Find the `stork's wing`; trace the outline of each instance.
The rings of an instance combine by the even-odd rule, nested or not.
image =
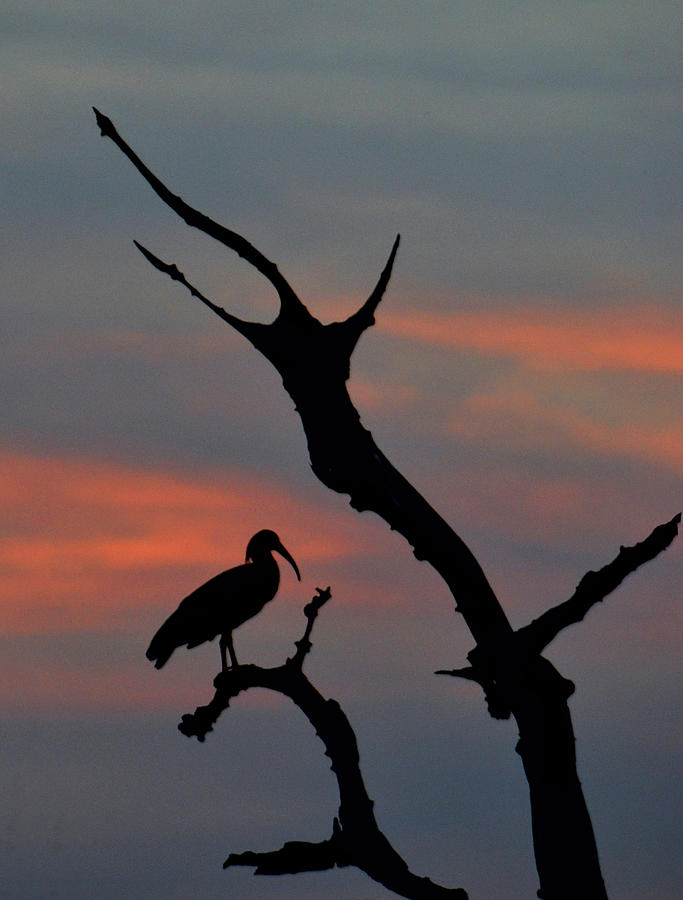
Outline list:
[[[227,577],[235,570],[229,570],[214,577],[183,599],[178,607],[161,626],[153,637],[146,654],[148,659],[155,661],[156,668],[161,668],[168,660],[176,648],[185,645],[192,648],[204,642],[214,639],[221,629],[222,619],[220,615],[220,607],[229,586],[224,584]]]
[[[187,596],[163,624],[154,636],[147,651],[147,658],[155,662],[156,668],[162,668],[177,647],[186,645],[189,649],[212,640],[219,634],[233,629],[260,610],[265,600],[254,603],[252,599],[255,595],[262,596],[259,567],[248,563],[228,570],[214,577]]]

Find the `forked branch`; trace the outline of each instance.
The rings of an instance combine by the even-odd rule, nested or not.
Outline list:
[[[269,280],[278,293],[283,308],[301,304],[296,295],[275,264],[241,235],[216,222],[209,217],[190,206],[178,196],[174,195],[163,183],[143,162],[117,131],[112,121],[93,106],[98,126],[102,136],[109,137],[131,162],[161,199],[189,225],[203,232],[234,251],[252,265]]]
[[[236,250],[275,284],[279,292],[289,297],[276,320],[269,325],[242,322],[210,302],[182,276],[176,266],[163,263],[147,250],[144,255],[154,266],[181,283],[252,342],[277,368],[302,420],[314,473],[332,490],[350,495],[353,508],[373,510],[409,541],[418,559],[427,560],[445,579],[477,643],[497,643],[510,637],[512,629],[479,563],[465,543],[385,457],[364,428],[346,390],[351,355],[361,332],[372,324],[374,314],[387,286],[400,242],[397,236],[383,271],[368,301],[345,321],[322,325],[307,309],[282,278],[272,264],[246,240],[194,210],[172,194],[143,163],[119,135],[110,119],[95,111],[102,135],[112,139],[163,200],[189,223]]]
[[[280,314],[298,319],[307,318],[315,321],[276,265],[242,235],[222,225],[189,205],[180,197],[172,193],[161,180],[146,166],[135,152],[119,134],[112,121],[93,106],[101,136],[110,138],[131,162],[159,197],[190,226],[196,228],[235,252],[269,280],[278,293],[281,305]],[[359,310],[342,323],[332,323],[329,327],[336,337],[342,337],[349,358],[361,333],[374,323],[374,313],[383,296],[389,280],[400,240],[397,235],[388,261],[371,295]],[[186,282],[182,281],[190,291],[236,328],[236,323],[228,318],[216,307]],[[159,266],[148,253],[136,242],[138,247],[153,265],[175,278],[167,264]]]

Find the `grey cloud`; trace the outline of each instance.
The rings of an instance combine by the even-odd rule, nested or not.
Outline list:
[[[186,15],[156,3],[112,7],[66,3],[46,15],[41,5],[16,7],[6,53],[7,124],[5,197],[6,209],[59,223],[79,216],[132,217],[135,208],[161,218],[160,206],[114,149],[98,139],[89,108],[93,102],[112,115],[138,151],[179,193],[225,220],[265,223],[285,263],[334,267],[333,258],[350,251],[363,267],[368,235],[386,240],[399,229],[416,249],[415,283],[454,287],[585,294],[597,285],[673,291],[681,275],[675,243],[678,124],[674,71],[675,29],[666,27],[668,4],[651,11],[632,4],[595,3],[577,12],[572,4],[494,4],[430,4],[427,16],[410,4],[347,4],[311,10],[307,4],[202,4],[189,39]]]

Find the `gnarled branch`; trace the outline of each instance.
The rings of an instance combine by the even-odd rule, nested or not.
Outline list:
[[[316,595],[304,610],[307,620],[306,632],[296,644],[296,653],[281,666],[268,668],[248,664],[235,667],[219,674],[214,681],[216,692],[210,704],[182,717],[179,727],[184,734],[203,740],[234,696],[253,687],[268,688],[290,698],[304,714],[323,743],[338,785],[340,806],[332,837],[320,843],[288,842],[279,850],[260,853],[249,851],[229,856],[223,867],[242,865],[256,866],[256,874],[279,874],[312,871],[339,866],[353,865],[398,895],[416,900],[468,900],[465,890],[446,888],[413,874],[379,828],[361,773],[359,753],[353,728],[336,700],[324,698],[304,674],[302,667],[305,657],[311,648],[311,632],[319,610],[330,598],[330,590],[318,588]]]

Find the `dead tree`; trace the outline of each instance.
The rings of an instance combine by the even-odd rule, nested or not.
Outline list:
[[[519,729],[518,751],[529,786],[534,850],[540,885],[538,896],[548,900],[599,900],[606,897],[591,821],[576,770],[575,739],[567,700],[576,688],[541,653],[563,629],[582,620],[591,607],[611,593],[629,574],[667,548],[677,534],[680,515],[654,529],[649,536],[633,547],[621,547],[615,559],[599,570],[585,574],[572,596],[520,629],[514,630],[476,558],[455,531],[392,465],[363,426],[346,390],[352,352],[364,331],[374,324],[376,311],[388,284],[399,243],[398,236],[375,288],[359,309],[343,321],[323,324],[309,312],[274,263],[244,238],[189,206],[151,172],[117,132],[111,120],[95,110],[100,131],[120,148],[157,194],[183,220],[236,252],[270,281],[280,299],[278,316],[269,324],[245,321],[222,309],[198,291],[173,264],[167,264],[136,242],[138,248],[152,265],[180,283],[243,336],[276,367],[302,421],[314,474],[331,490],[349,496],[351,506],[358,511],[372,510],[408,540],[416,558],[432,565],[446,583],[476,644],[467,655],[468,666],[440,672],[476,682],[482,687],[491,716],[503,719],[513,716]]]

